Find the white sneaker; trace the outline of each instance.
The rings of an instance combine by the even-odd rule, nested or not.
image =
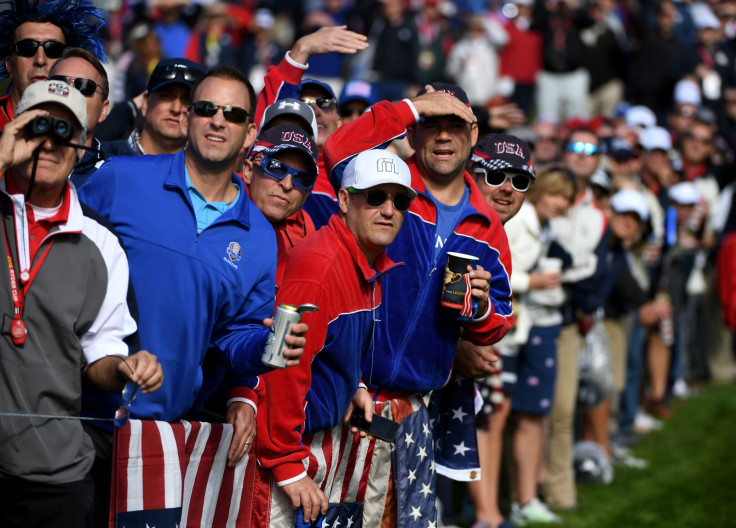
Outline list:
[[[518,503],[513,503],[510,518],[511,522],[519,526],[523,526],[529,523],[561,523],[562,519],[558,516],[549,510],[546,504],[545,504],[536,497],[523,506],[519,506]]]
[[[678,378],[674,383],[672,389],[672,394],[676,397],[682,399],[688,399],[691,395],[691,391],[684,379]]]
[[[642,433],[648,433],[657,430],[661,430],[664,425],[663,423],[642,410],[638,410],[634,422],[634,429]]]

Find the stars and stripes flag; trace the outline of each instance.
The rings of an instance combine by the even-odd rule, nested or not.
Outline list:
[[[110,528],[126,528],[230,527],[250,526],[256,463],[249,453],[233,468],[227,467],[227,455],[233,430],[231,425],[181,421],[177,423],[142,420],[130,420],[126,426],[115,431],[111,508],[109,523]]]
[[[440,390],[433,392],[429,405],[429,413],[431,417],[435,439],[435,449],[434,453],[437,472],[449,478],[459,481],[472,481],[481,479],[477,447],[476,424],[476,414],[482,404],[482,400],[474,384],[474,380],[453,374],[450,382]]]

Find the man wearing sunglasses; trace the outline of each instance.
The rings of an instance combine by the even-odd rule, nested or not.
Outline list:
[[[136,398],[131,407],[131,417],[172,421],[197,412],[202,403],[220,386],[227,371],[243,386],[249,378],[269,370],[260,362],[274,308],[277,244],[272,226],[247,196],[242,179],[233,173],[244,146],[249,147],[257,135],[252,119],[255,100],[254,89],[238,69],[219,65],[200,78],[192,89],[187,120],[187,147],[178,153],[153,156],[120,156],[111,158],[79,189],[83,201],[115,225],[129,251],[132,282],[139,305],[141,342],[157,353],[167,373],[167,384],[155,395]],[[227,409],[227,420],[235,426],[229,459],[233,465],[245,455],[255,434],[255,393],[244,391]],[[303,351],[305,324],[293,325],[297,335],[287,336],[289,365],[294,365]],[[86,393],[85,405],[114,412],[117,403],[99,392]]]
[[[377,327],[374,337],[375,345],[362,362],[363,379],[384,415],[413,424],[429,419],[426,407],[414,403],[413,396],[442,388],[449,380],[461,327],[465,337],[479,344],[489,344],[502,338],[510,327],[511,297],[509,278],[511,266],[507,240],[501,223],[480,194],[472,176],[465,169],[477,137],[478,129],[465,92],[458,86],[434,82],[420,91],[415,98],[394,103],[382,101],[354,121],[341,127],[325,144],[326,167],[333,183],[338,181],[345,162],[357,151],[367,148],[377,148],[405,134],[416,154],[407,161],[412,173],[412,186],[418,193],[403,228],[387,252],[393,260],[405,262],[405,266],[388,275],[383,283],[392,296],[383,298],[378,319],[391,323]],[[443,277],[441,271],[447,261],[449,251],[476,256],[479,260],[476,268],[468,273],[472,297],[478,301],[478,309],[471,322],[460,323],[459,311],[440,306]],[[389,506],[379,515],[394,526],[398,515],[409,515],[409,504],[388,501]],[[423,500],[420,485],[412,499],[422,503],[423,518],[430,522],[436,517],[433,492],[431,502]],[[382,504],[391,493],[379,482],[374,482],[376,496],[365,498]],[[373,458],[391,466],[391,455],[383,452],[379,441],[374,448],[380,453]],[[421,424],[415,438],[443,439],[445,431],[431,430],[429,437],[421,434]],[[478,473],[461,468],[445,472],[472,478]],[[470,437],[475,435],[474,423],[461,423]],[[426,451],[430,457],[434,450],[430,447]],[[391,411],[398,405],[402,412]],[[434,487],[434,476],[428,486]]]
[[[204,69],[195,62],[182,58],[173,58],[160,60],[151,74],[146,91],[143,96],[142,113],[144,117],[143,127],[133,131],[128,138],[102,143],[102,148],[107,156],[117,155],[136,156],[134,155],[176,153],[186,147],[186,134],[185,121],[191,88],[204,73]]]
[[[109,109],[109,86],[107,74],[102,64],[94,54],[81,48],[69,47],[64,50],[60,59],[54,64],[49,74],[49,79],[65,82],[80,92],[84,96],[89,121],[87,138],[83,146],[88,147],[80,161],[75,167],[70,177],[74,184],[79,188],[105,159],[105,154],[101,149],[101,143],[92,136],[98,124],[106,119]]]
[[[129,349],[137,349],[136,323],[131,315],[127,299],[129,275],[127,257],[117,237],[82,208],[73,185],[66,180],[77,160],[75,148],[64,144],[69,137],[75,143],[84,143],[87,121],[84,97],[62,81],[41,81],[28,87],[18,103],[16,116],[0,135],[0,201],[3,257],[0,272],[0,294],[4,300],[4,329],[0,344],[3,366],[0,372],[0,409],[23,416],[0,416],[0,462],[1,526],[90,526],[95,494],[90,473],[95,454],[92,440],[79,420],[83,379],[118,400],[125,381],[134,380],[145,394],[159,389],[164,376],[155,356],[143,350],[129,356]],[[42,123],[49,125],[50,134],[33,135]],[[112,420],[114,412],[97,416]],[[52,415],[56,418],[39,418],[37,414]]]
[[[327,512],[326,522],[332,522],[328,509],[328,499],[319,487],[330,480],[331,466],[345,464],[360,441],[360,436],[353,437],[340,421],[350,412],[352,399],[371,416],[373,406],[367,391],[359,386],[361,379],[361,359],[369,350],[375,326],[391,324],[387,321],[378,321],[377,307],[388,294],[382,287],[383,278],[396,266],[384,251],[397,235],[416,193],[411,187],[411,175],[406,163],[389,151],[369,150],[354,157],[343,173],[339,194],[339,212],[332,217],[327,225],[288,252],[285,274],[277,295],[277,303],[315,303],[320,311],[304,316],[310,327],[304,356],[298,368],[270,372],[263,376],[266,384],[266,398],[259,410],[258,431],[258,461],[267,471],[260,474],[272,488],[271,509],[259,512],[260,519],[255,526],[294,527],[293,508],[302,507],[304,521],[313,521]],[[340,486],[330,484],[330,503],[361,503],[363,499],[357,485],[343,497]],[[323,439],[332,438],[335,457],[344,456],[344,461],[319,460]],[[308,474],[318,474],[314,480]]]
[[[244,178],[247,183],[250,198],[276,230],[279,251],[276,284],[280,284],[286,250],[292,247],[309,232],[314,232],[314,225],[310,222],[302,225],[304,232],[300,238],[286,223],[294,214],[298,212],[311,192],[318,174],[318,156],[315,142],[310,134],[297,126],[286,124],[263,130],[259,135],[244,169]]]
[[[29,2],[25,0],[11,0],[0,18],[0,48],[4,53],[5,60],[0,62],[0,80],[9,76],[12,82],[8,95],[0,98],[0,131],[13,117],[14,111],[24,90],[32,83],[47,79],[51,68],[67,46],[78,46],[92,51],[101,59],[106,60],[104,48],[98,36],[98,31],[106,19],[105,13],[87,1],[60,0],[52,2]]]

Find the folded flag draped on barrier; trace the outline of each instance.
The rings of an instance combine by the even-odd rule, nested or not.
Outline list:
[[[114,528],[127,528],[242,527],[250,525],[256,463],[249,453],[233,468],[227,467],[227,455],[233,430],[231,425],[184,421],[173,423],[143,420],[130,420],[126,426],[115,431],[111,510],[109,527]]]

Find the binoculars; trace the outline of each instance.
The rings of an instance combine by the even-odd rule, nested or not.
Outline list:
[[[57,118],[43,116],[39,116],[34,119],[27,127],[29,137],[34,137],[42,135],[49,135],[52,139],[58,143],[64,143],[72,141],[74,131],[72,125],[68,120]]]

